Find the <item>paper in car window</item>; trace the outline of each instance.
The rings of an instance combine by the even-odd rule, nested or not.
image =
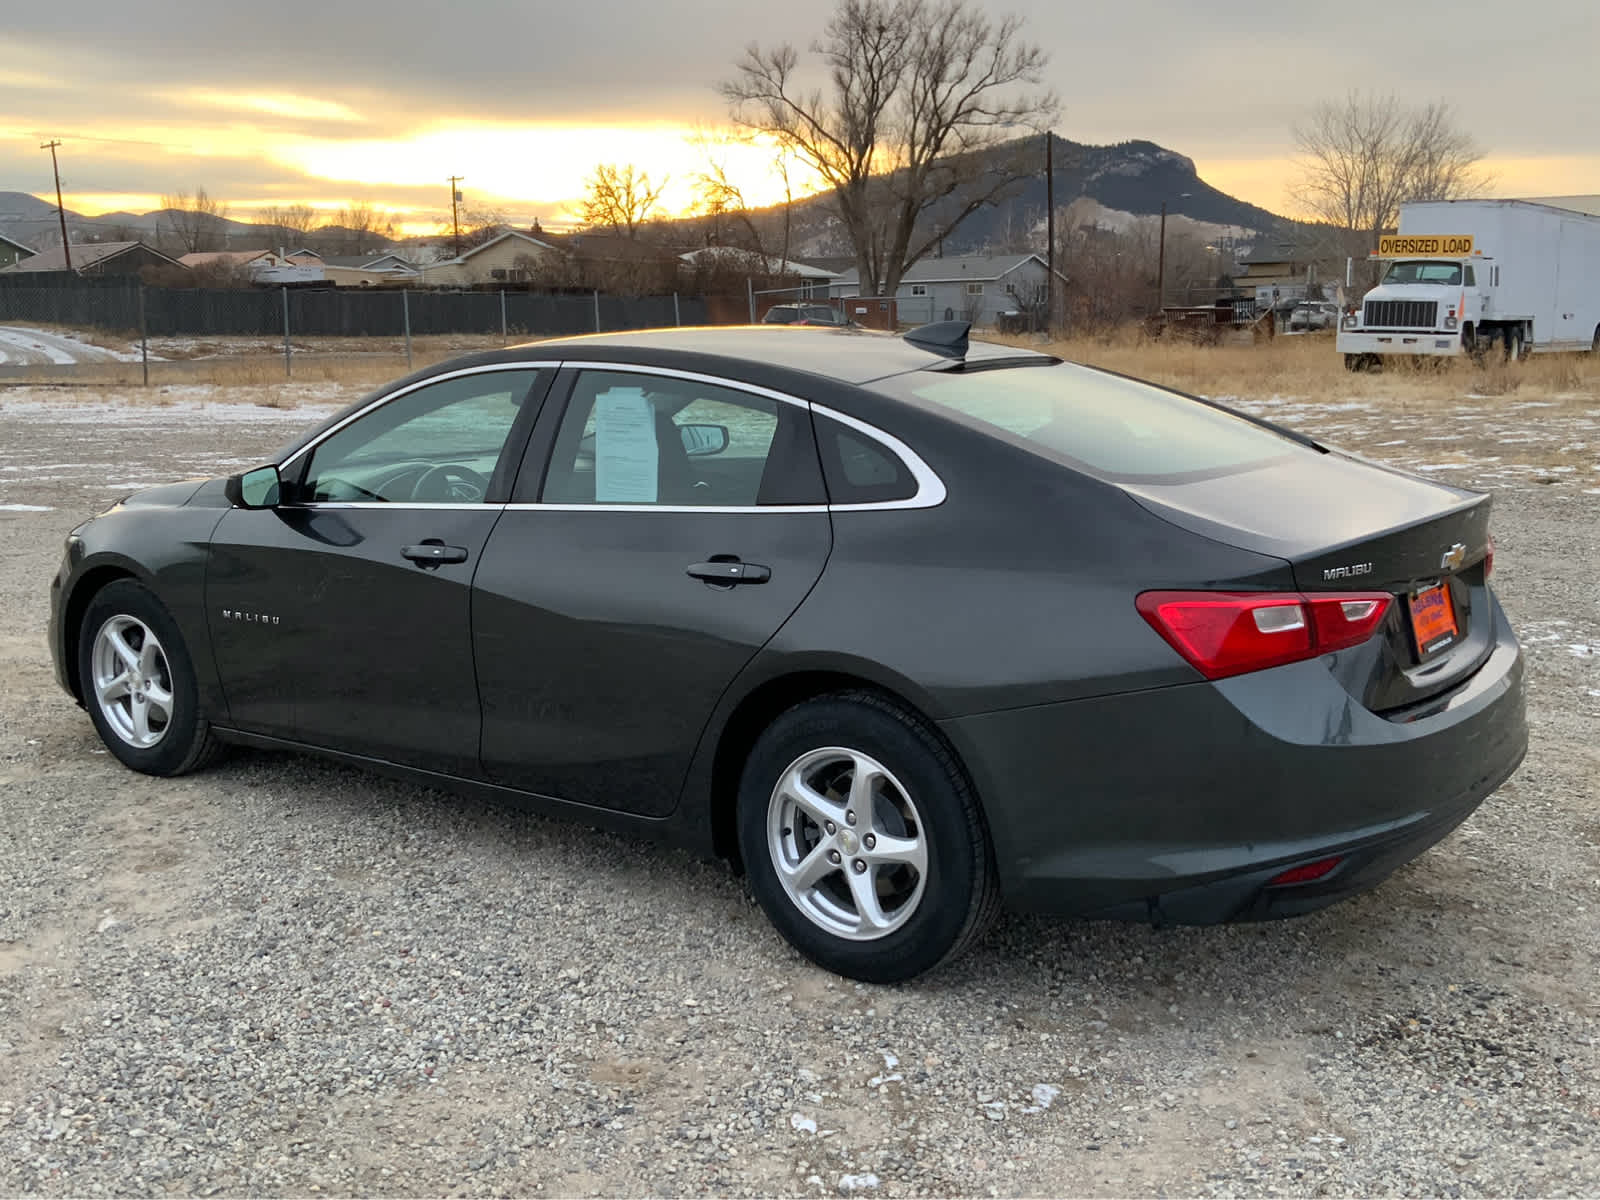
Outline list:
[[[658,459],[654,412],[641,388],[620,387],[610,389],[598,395],[595,402],[595,498],[598,503],[655,503],[658,493]]]

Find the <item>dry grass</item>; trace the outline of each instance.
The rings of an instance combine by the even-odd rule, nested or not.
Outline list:
[[[1134,328],[1104,336],[1075,338],[1043,343],[1034,338],[987,338],[1050,351],[1068,359],[1102,367],[1207,396],[1263,400],[1279,397],[1315,402],[1372,401],[1397,411],[1448,406],[1470,398],[1515,396],[1520,400],[1546,400],[1562,406],[1592,406],[1600,396],[1600,359],[1593,355],[1538,355],[1523,363],[1474,364],[1465,360],[1423,360],[1419,363],[1393,362],[1381,373],[1348,373],[1330,335],[1284,336],[1254,344],[1244,341],[1205,346],[1181,339],[1150,339]],[[169,361],[150,363],[151,385],[203,384],[296,396],[304,383],[335,385],[355,391],[376,387],[407,372],[402,338],[296,339],[287,388],[280,345],[269,339],[171,339],[180,345],[151,349],[169,354]],[[143,378],[139,363],[81,364],[70,369],[45,367],[13,380],[28,385],[138,386]],[[499,348],[498,336],[445,335],[413,339],[412,366],[423,367],[475,350]],[[92,343],[115,347],[115,338],[59,327]]]
[[[1382,372],[1354,374],[1346,371],[1331,336],[1280,337],[1255,344],[1201,345],[1178,339],[1151,339],[1130,331],[1100,338],[1075,338],[1046,343],[1025,339],[999,339],[1046,350],[1073,361],[1103,367],[1206,396],[1254,399],[1293,398],[1314,402],[1379,401],[1401,408],[1450,405],[1469,397],[1516,395],[1520,399],[1550,400],[1559,404],[1592,405],[1600,395],[1600,360],[1592,355],[1537,355],[1522,363],[1497,363],[1481,366],[1460,359],[1390,363]]]

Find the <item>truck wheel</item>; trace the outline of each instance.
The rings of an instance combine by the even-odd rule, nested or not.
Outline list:
[[[1354,353],[1348,353],[1344,355],[1344,361],[1345,369],[1350,372],[1356,372],[1362,369],[1362,356]]]
[[[1517,326],[1506,330],[1506,360],[1512,362],[1522,362],[1528,355],[1522,327]]]

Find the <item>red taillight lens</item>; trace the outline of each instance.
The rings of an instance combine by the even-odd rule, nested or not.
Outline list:
[[[1307,659],[1365,642],[1380,627],[1393,597],[1385,593],[1295,594],[1291,593],[1147,592],[1136,598],[1141,615],[1177,651],[1208,679],[1218,679]]]
[[[1322,878],[1334,870],[1342,861],[1342,857],[1335,856],[1316,861],[1285,870],[1268,881],[1267,887],[1291,885],[1314,881]]]

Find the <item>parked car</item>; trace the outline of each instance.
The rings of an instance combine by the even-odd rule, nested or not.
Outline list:
[[[844,326],[851,325],[849,318],[840,310],[825,304],[780,304],[772,307],[762,318],[762,324]]]
[[[1339,305],[1330,302],[1312,301],[1302,301],[1295,304],[1288,317],[1287,328],[1291,331],[1337,330],[1340,317]]]
[[[122,764],[158,776],[196,770],[227,744],[295,748],[720,854],[741,865],[774,925],[808,958],[858,980],[903,981],[977,940],[996,907],[1202,924],[1304,913],[1370,887],[1444,836],[1510,775],[1526,749],[1519,645],[1491,588],[1490,497],[1349,456],[1216,403],[1017,348],[968,342],[965,323],[947,322],[898,337],[849,330],[674,329],[559,340],[468,356],[411,374],[322,423],[256,470],[140,491],[71,531],[51,592],[50,641],[58,676]]]

